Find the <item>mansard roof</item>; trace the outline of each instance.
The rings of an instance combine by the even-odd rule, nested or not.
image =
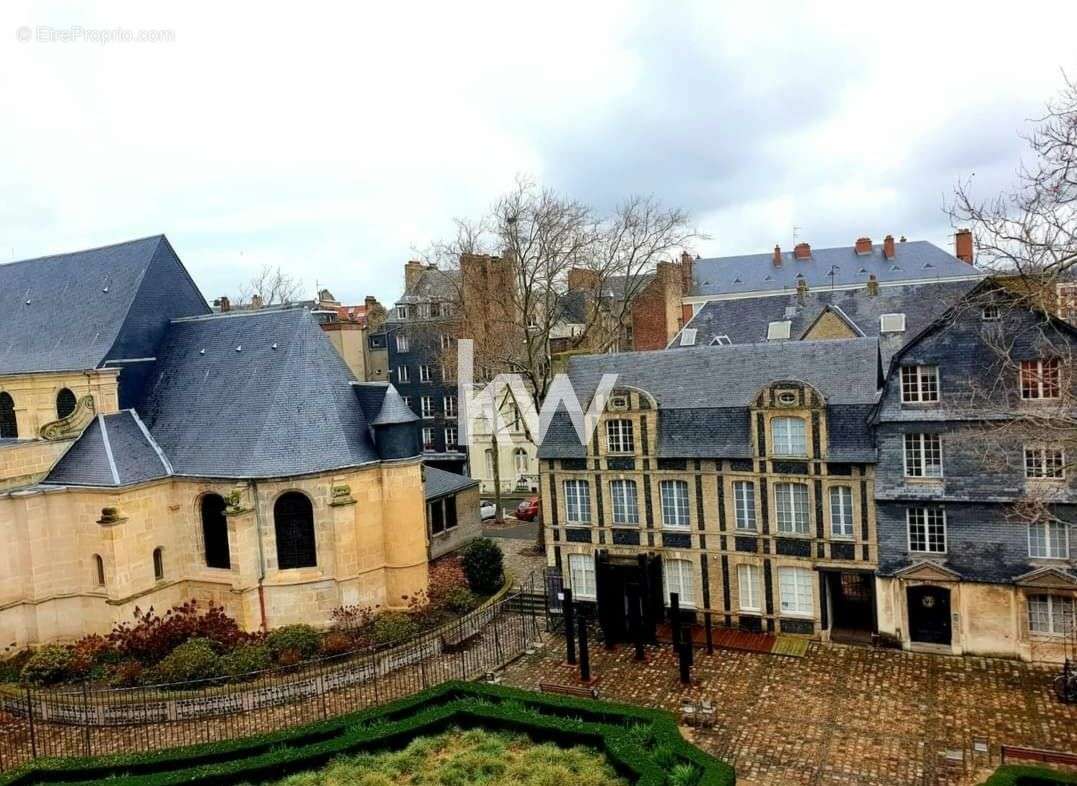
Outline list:
[[[831,422],[828,454],[833,461],[875,461],[875,452],[867,421],[880,385],[878,342],[873,338],[830,341],[812,341],[701,347],[680,352],[657,351],[571,357],[567,374],[582,405],[586,408],[604,374],[617,374],[616,385],[641,389],[653,397],[658,407],[659,455],[671,457],[750,457],[752,453],[748,408],[762,388],[774,382],[792,380],[813,386],[826,400],[828,416]],[[566,412],[562,409],[553,417],[540,449],[541,458],[582,458],[585,454]]]
[[[152,356],[170,318],[210,313],[210,309],[163,234],[103,247],[0,265],[0,375],[33,372],[88,370],[105,366],[108,361]]]
[[[804,281],[810,289],[849,286],[865,286],[872,273],[881,285],[900,282],[918,283],[960,279],[973,280],[982,276],[978,270],[927,241],[911,241],[895,244],[895,255],[891,260],[884,257],[881,244],[874,245],[869,253],[857,254],[854,246],[812,249],[810,259],[797,260],[791,251],[783,252],[781,266],[773,264],[772,253],[755,254],[694,260],[692,297],[723,296],[759,292],[778,293],[795,291],[799,281]]]

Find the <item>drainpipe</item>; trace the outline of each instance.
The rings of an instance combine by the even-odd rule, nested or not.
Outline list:
[[[266,632],[268,628],[264,588],[264,582],[266,574],[261,511],[259,501],[257,481],[251,480],[251,492],[254,506],[258,549],[259,568],[258,581],[258,593],[261,622],[261,631]]]

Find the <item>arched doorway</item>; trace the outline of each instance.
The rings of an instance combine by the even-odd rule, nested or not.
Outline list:
[[[312,506],[310,500],[304,495],[298,492],[288,492],[280,496],[274,505],[274,518],[278,566],[281,570],[317,566],[317,560]]]
[[[950,590],[944,587],[929,585],[919,585],[907,588],[907,599],[910,639],[915,642],[946,645],[950,645],[952,637],[950,606]]]
[[[231,566],[227,522],[225,514],[226,503],[220,495],[214,494],[207,494],[202,497],[201,504],[201,516],[206,566],[212,568],[229,569]]]

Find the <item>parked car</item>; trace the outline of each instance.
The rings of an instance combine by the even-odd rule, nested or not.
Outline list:
[[[480,508],[480,512],[481,520],[485,521],[493,519],[497,517],[497,507],[495,502],[491,500],[481,501]]]
[[[532,496],[527,499],[519,503],[516,509],[516,518],[523,521],[533,521],[538,515],[540,507],[538,496]]]

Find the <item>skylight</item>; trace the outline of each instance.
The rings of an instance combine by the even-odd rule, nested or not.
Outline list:
[[[724,334],[713,338],[711,344],[714,345],[718,345],[727,346],[732,344],[730,337]]]
[[[783,321],[771,321],[768,326],[767,340],[769,341],[790,339],[791,320]]]
[[[682,330],[679,343],[680,346],[694,346],[696,341],[697,329],[691,328],[686,328]]]
[[[904,313],[892,313],[890,314],[882,314],[880,317],[880,332],[885,334],[888,333],[900,333],[905,331],[906,327],[906,317]]]

